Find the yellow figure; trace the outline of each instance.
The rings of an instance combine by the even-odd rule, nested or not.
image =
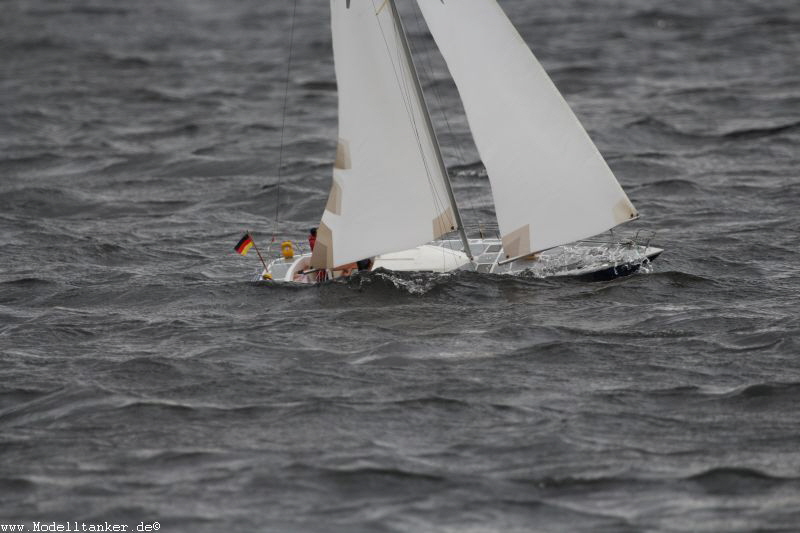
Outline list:
[[[281,252],[283,257],[288,260],[293,258],[294,254],[293,246],[291,241],[284,241],[281,245]]]

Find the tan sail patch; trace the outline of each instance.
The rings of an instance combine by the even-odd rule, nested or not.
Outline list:
[[[344,170],[352,168],[352,165],[348,141],[347,141],[339,137],[337,146],[336,157],[334,165],[335,168]]]
[[[530,225],[526,225],[506,235],[502,236],[502,242],[506,260],[507,259],[528,255],[532,252],[530,245]]]
[[[638,213],[630,201],[626,198],[621,198],[613,208],[613,216],[616,224],[620,224],[635,218],[638,217]]]
[[[379,15],[381,12],[386,6],[388,4],[388,0],[384,0],[384,1],[378,9],[377,8],[376,15]]]
[[[328,200],[325,209],[335,215],[341,215],[342,201],[342,188],[338,180],[334,176]]]
[[[455,230],[455,218],[451,207],[449,207],[440,215],[433,219],[432,228],[433,226],[433,239],[436,239],[449,232]]]
[[[323,221],[317,229],[317,237],[311,259],[311,266],[314,268],[331,268],[333,261],[332,231]]]

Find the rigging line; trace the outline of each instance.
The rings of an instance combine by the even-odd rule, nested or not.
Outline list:
[[[434,204],[441,213],[443,205],[436,191],[435,185],[427,156],[426,158],[421,134],[414,108],[414,95],[408,85],[410,73],[407,69],[407,65],[404,57],[401,53],[400,48],[395,42],[395,50],[397,54],[397,62],[398,68],[401,72],[401,75],[397,76],[398,87],[404,102],[409,120],[423,164]],[[394,34],[396,42],[400,37],[395,30]]]
[[[437,105],[441,115],[445,122],[446,128],[456,150],[458,159],[463,164],[467,163],[462,144],[455,135],[444,106],[437,85],[434,81],[432,88]],[[418,53],[416,57],[420,57],[420,64],[426,75],[430,80],[435,80],[433,73],[434,71],[431,60],[428,54],[422,53]],[[425,33],[422,28],[420,10],[418,5],[410,10],[414,13],[414,18],[416,29],[419,34]],[[476,208],[472,194],[462,194],[462,198],[466,195],[466,202],[469,209],[475,212]],[[409,41],[410,45],[414,44]]]
[[[422,156],[423,163],[431,192],[432,200],[441,213],[445,212],[446,208],[439,195],[431,174],[430,168],[428,168],[429,163],[425,157],[418,125],[416,123],[417,116],[411,109],[411,102],[412,94],[419,107],[421,112],[425,113],[425,103],[418,100],[423,96],[417,94],[416,89],[413,93],[408,87],[409,79],[412,73],[408,71],[408,76],[399,77],[398,70],[398,63],[402,69],[412,69],[413,65],[409,64],[405,53],[401,54],[399,46],[395,45],[395,49],[398,56],[396,64],[389,45],[386,34],[379,18],[378,25],[387,50],[399,89],[416,139],[418,148]],[[394,36],[396,41],[404,37],[398,33],[401,31],[393,20]],[[448,180],[447,176],[441,176],[441,180]],[[449,228],[443,227],[439,230],[446,230]],[[445,259],[444,252],[442,259],[444,264]],[[440,183],[439,185],[445,185],[446,188],[446,183]],[[433,143],[434,139],[428,139]],[[448,231],[442,231],[442,233],[448,233]],[[429,131],[427,135],[432,135]],[[450,201],[446,204],[450,206]]]
[[[434,205],[440,213],[444,210],[444,205],[437,193],[431,170],[422,145],[422,141],[418,124],[417,124],[412,101],[412,92],[408,85],[408,77],[411,74],[405,70],[406,64],[405,57],[401,54],[400,47],[395,41],[395,50],[397,54],[397,58],[392,58],[391,49],[379,18],[378,20],[379,28],[386,45],[388,55],[391,61],[400,93],[410,122],[425,171]],[[393,33],[397,42],[401,37],[396,29],[393,21],[392,26],[395,30]],[[398,74],[398,69],[403,72]],[[385,0],[383,5],[387,5]]]
[[[409,109],[409,116],[413,130],[424,166],[426,170],[426,174],[433,203],[438,213],[444,213],[449,203],[442,200],[433,177],[429,162],[422,145],[422,137],[416,116],[411,101],[417,101],[419,112],[425,112],[422,110],[423,102],[418,101],[416,94],[409,85],[409,80],[413,74],[408,70],[410,66],[405,59],[401,52],[402,43],[401,45],[395,47],[398,57],[398,63],[400,68],[406,75],[401,78],[399,82],[403,83],[404,96],[407,100],[407,105]],[[443,225],[440,229],[443,234],[449,233],[451,230]],[[403,37],[395,31],[395,38],[399,40]],[[433,145],[433,140],[429,138],[429,144]],[[441,179],[448,179],[444,175]]]
[[[407,75],[404,79],[406,93],[416,102],[420,114],[429,113],[422,91],[418,94],[416,88],[410,88],[409,84],[419,85],[420,81],[410,57],[410,47],[408,35],[400,35],[401,29],[397,28],[395,35],[397,41],[404,40],[406,44],[400,43],[396,48],[396,52],[400,60],[401,67],[407,69]],[[427,175],[432,200],[438,213],[445,213],[448,208],[452,208],[454,217],[456,217],[457,206],[451,204],[451,199],[443,200],[442,196],[443,190],[448,188],[449,177],[446,168],[442,162],[441,168],[437,163],[435,167],[437,179],[433,177],[433,173],[429,169]],[[435,133],[432,129],[432,124],[428,124],[423,130],[430,146],[434,152],[434,157],[440,149],[436,140]],[[412,115],[411,119],[418,144],[421,144],[420,126],[417,121],[420,116]],[[444,224],[445,220],[441,220],[442,225],[438,229],[441,233],[439,239],[452,232],[452,228]],[[431,163],[422,152],[423,160],[427,168]],[[404,49],[407,45],[409,49],[409,57],[405,56]],[[421,145],[419,151],[423,151]],[[397,18],[401,17],[398,12]]]
[[[438,108],[445,119],[449,133],[452,139],[454,136],[445,112],[435,83],[433,85],[434,94],[436,96]],[[428,79],[433,79],[432,70],[433,70],[425,59],[425,54],[417,54],[417,57],[422,56],[420,63],[423,71],[428,70],[422,73],[428,75]],[[416,10],[412,7],[415,17],[416,28],[419,34],[423,33],[419,21],[419,15]],[[448,247],[451,249],[455,249],[455,245],[449,240],[442,240],[445,244],[444,248]],[[409,49],[413,50],[414,48],[412,40],[406,36],[406,39],[409,45]],[[459,152],[459,156],[462,161],[464,159],[460,149],[460,145],[456,142],[456,147]],[[442,237],[447,234],[453,231],[446,227]],[[462,221],[462,225],[466,228],[466,224]],[[449,175],[443,178],[449,180]],[[443,206],[444,202],[440,201]],[[447,171],[446,166],[444,171]],[[474,206],[470,206],[471,209]]]
[[[411,78],[414,88],[414,93],[419,104],[422,118],[425,122],[425,126],[431,142],[441,183],[447,193],[455,224],[451,225],[451,229],[457,229],[463,243],[465,252],[469,259],[473,260],[464,226],[452,188],[449,177],[437,139],[418,74],[415,67],[413,58],[400,15],[396,9],[395,0],[388,0],[393,8],[392,12],[396,30],[399,35],[404,54],[407,62],[407,66],[412,74]]]
[[[445,122],[448,133],[453,141],[460,161],[466,162],[461,144],[456,138],[441,100],[437,85],[434,81],[432,88],[441,114]],[[432,64],[427,54],[418,52],[417,57],[421,57],[420,62],[422,67],[429,79],[434,80]],[[420,22],[421,17],[419,11],[419,6],[416,10],[412,8],[417,32],[423,34],[422,26]],[[410,45],[413,47],[413,43],[409,40]]]
[[[394,58],[385,32],[379,16],[374,0],[372,0],[373,8],[376,9],[376,18],[392,67],[405,108],[414,133],[417,144],[425,170],[434,204],[439,210],[439,212],[443,212],[445,208],[445,204],[439,196],[424,150],[422,146],[422,142],[411,101],[412,93],[406,84],[408,81],[407,77],[401,75],[398,71],[398,65],[401,70],[405,64],[404,58],[400,52],[400,47],[395,45],[398,57]],[[402,38],[396,30],[393,33],[396,39]],[[395,28],[394,21],[391,28]],[[446,180],[446,175],[442,177]],[[405,84],[403,80],[405,77]]]
[[[442,271],[446,271],[447,259],[446,249],[456,250],[458,240],[454,241],[446,237],[453,232],[452,226],[447,226],[446,220],[438,219],[438,226],[434,229],[440,233],[437,239],[440,243],[442,266]],[[439,213],[445,213],[450,204],[449,199],[445,204],[437,190],[430,173],[428,173],[428,178],[431,195],[435,207]],[[412,115],[412,124],[419,145],[420,139],[419,127],[417,123],[417,117]],[[404,78],[405,85],[405,89],[409,95],[413,94],[416,100],[419,96],[408,87],[409,77],[413,74],[408,71],[408,77]],[[400,62],[401,68],[408,68],[411,66],[401,59]],[[397,51],[399,57],[405,58],[405,54],[401,55],[399,48]],[[446,175],[441,179],[449,179]],[[399,39],[401,36],[395,36]],[[436,169],[439,170],[438,164]]]
[[[284,146],[284,139],[287,109],[288,99],[288,94],[292,61],[293,41],[293,36],[296,16],[297,0],[294,0],[290,26],[289,46],[287,68],[284,89],[284,93],[281,130],[280,140],[278,170],[278,176],[276,190],[275,213],[275,218],[272,241],[274,242],[279,220],[280,194],[280,188],[282,176],[282,166]]]

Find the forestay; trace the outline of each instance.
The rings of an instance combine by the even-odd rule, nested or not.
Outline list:
[[[637,216],[636,211],[590,138],[548,76],[495,0],[418,0],[421,11],[457,85],[476,144],[489,176],[506,257],[511,259],[595,235]]]
[[[444,177],[437,167],[434,143],[424,125],[424,105],[416,96],[411,75],[412,70],[403,53],[401,38],[394,23],[390,3],[383,0],[331,0],[333,46],[339,98],[339,137],[330,195],[319,229],[311,264],[317,268],[329,268],[387,252],[408,249],[430,241],[454,229],[455,223],[444,186]]]

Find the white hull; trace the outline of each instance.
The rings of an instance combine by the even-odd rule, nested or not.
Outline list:
[[[437,241],[401,252],[385,254],[375,257],[372,269],[382,268],[386,270],[443,273],[460,270],[499,274],[516,275],[522,274],[537,277],[573,276],[594,279],[611,279],[632,273],[648,262],[656,258],[664,250],[651,246],[632,243],[598,243],[582,242],[558,247],[542,252],[535,258],[517,260],[507,264],[501,264],[505,256],[500,239],[470,239],[470,246],[475,259],[472,263],[463,251],[462,242],[455,240]],[[276,281],[296,283],[316,283],[317,279],[316,273],[304,274],[310,267],[310,253],[296,256],[290,259],[275,259],[268,264],[268,268],[261,276]],[[329,272],[329,278],[340,277],[339,272]]]

